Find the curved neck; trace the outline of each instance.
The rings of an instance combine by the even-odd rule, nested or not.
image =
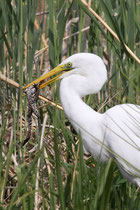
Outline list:
[[[61,81],[60,88],[60,96],[62,105],[64,109],[64,111],[72,125],[78,134],[79,132],[81,136],[85,150],[86,151],[90,153],[96,158],[100,158],[104,161],[108,160],[108,155],[107,151],[103,148],[103,143],[107,144],[105,136],[105,129],[104,124],[105,118],[104,120],[105,115],[97,112],[93,110],[93,109],[83,102],[76,88],[76,84],[72,84],[72,80],[70,79],[64,79]]]
[[[68,82],[64,79],[61,81],[60,88],[60,97],[63,108],[66,115],[77,132],[79,132],[79,130],[81,127],[85,129],[86,121],[87,123],[87,125],[92,124],[92,126],[94,125],[95,130],[96,128],[97,122],[101,122],[102,118],[102,114],[99,113],[95,111],[90,107],[82,100],[80,95],[78,94],[73,86],[70,86]]]

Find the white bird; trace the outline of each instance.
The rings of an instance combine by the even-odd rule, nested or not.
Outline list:
[[[87,95],[98,93],[107,80],[107,73],[106,68],[101,58],[93,54],[87,53],[79,53],[71,56],[65,60],[58,66],[49,72],[38,79],[34,81],[25,87],[26,88],[33,84],[37,83],[57,73],[63,72],[55,77],[39,87],[42,88],[58,79],[62,79],[60,85],[60,97],[63,108],[66,115],[69,120],[78,134],[80,132],[85,150],[90,153],[93,157],[102,162],[107,162],[111,156],[115,160],[123,176],[131,182],[135,184],[140,188],[140,106],[131,104],[125,104],[117,105],[109,109],[105,113],[101,114],[97,112],[87,105],[81,98]]]

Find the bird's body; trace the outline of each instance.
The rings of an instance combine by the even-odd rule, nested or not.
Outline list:
[[[70,57],[64,61],[59,66],[52,70],[53,74],[57,71],[59,72],[63,70],[70,70],[59,77],[62,79],[60,85],[60,97],[63,108],[66,115],[78,134],[80,132],[85,150],[93,155],[93,157],[102,162],[107,162],[110,157],[114,158],[123,176],[130,180],[131,182],[136,184],[140,189],[140,106],[129,104],[116,105],[116,106],[110,109],[103,114],[98,113],[86,104],[82,99],[82,97],[91,94],[95,94],[99,92],[107,79],[107,73],[106,68],[101,58],[93,54],[87,53],[79,53]],[[42,81],[47,75],[35,81],[35,82]]]
[[[118,166],[123,175],[133,183],[138,184],[136,185],[140,187],[140,106],[138,106],[130,104],[123,104],[121,105],[117,105],[114,107],[108,110],[105,114],[106,129],[106,133],[105,137],[107,140],[108,146],[111,150],[111,155],[115,159]]]
[[[95,55],[89,54],[89,59],[88,63],[85,69],[84,62],[86,58],[86,53],[82,53],[71,56],[62,63],[63,64],[70,62],[75,66],[74,62],[78,63],[82,66],[83,70],[80,69],[82,73],[81,75],[77,74],[78,71],[70,75],[71,71],[61,76],[62,78],[60,85],[60,97],[63,108],[66,115],[78,134],[80,132],[85,150],[91,154],[95,158],[103,162],[107,162],[111,156],[116,160],[118,166],[123,175],[132,182],[137,184],[140,188],[140,106],[128,104],[117,105],[107,111],[103,115],[95,111],[81,100],[83,96],[99,92],[99,91],[105,82],[107,78],[106,70],[104,65],[101,59]],[[87,76],[86,73],[90,67],[89,72],[93,70],[93,74]],[[135,173],[136,177],[133,176]]]

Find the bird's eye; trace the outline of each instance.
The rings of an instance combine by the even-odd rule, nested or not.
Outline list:
[[[65,64],[65,68],[71,68],[72,67],[72,63],[70,62],[69,62]]]

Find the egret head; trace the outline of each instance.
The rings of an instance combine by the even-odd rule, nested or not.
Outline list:
[[[77,53],[64,60],[62,63],[48,73],[43,75],[43,76],[34,81],[25,87],[26,88],[32,85],[42,81],[49,77],[59,73],[60,74],[41,85],[40,84],[40,89],[45,87],[47,85],[59,79],[70,80],[78,89],[78,84],[79,86],[79,90],[84,89],[82,90],[86,90],[86,92],[83,91],[82,96],[89,94],[95,93],[99,92],[102,87],[106,81],[107,79],[107,73],[106,68],[101,58],[96,55],[89,53]]]
[[[71,68],[73,69],[67,72],[66,72],[60,76],[61,79],[69,77],[71,77],[71,83],[73,82],[74,84],[74,81],[76,86],[76,83],[78,87],[78,84],[81,92],[83,86],[83,96],[89,94],[94,94],[100,91],[100,90],[106,81],[107,79],[107,73],[106,68],[102,60],[99,56],[89,53],[79,53],[71,56],[65,60],[60,64],[60,66],[63,65],[71,64]],[[81,79],[81,83],[80,85],[80,81]]]

